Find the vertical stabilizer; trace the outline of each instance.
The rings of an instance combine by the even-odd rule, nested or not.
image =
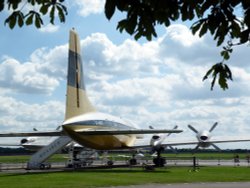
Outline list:
[[[95,109],[91,104],[87,96],[83,77],[83,71],[82,60],[81,56],[80,43],[78,35],[74,30],[70,30],[69,46],[68,65],[67,86],[66,105],[65,120],[82,114],[95,111]]]

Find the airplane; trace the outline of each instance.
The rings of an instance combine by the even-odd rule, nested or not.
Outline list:
[[[160,143],[161,142],[158,146],[162,147],[162,149],[165,149],[165,147],[171,146],[171,150],[174,146],[195,145],[197,146],[194,149],[194,151],[198,150],[198,148],[203,148],[203,149],[207,148],[211,146],[215,148],[215,149],[219,151],[222,150],[215,144],[218,143],[222,143],[239,142],[243,142],[250,141],[250,139],[248,138],[241,138],[241,139],[234,137],[233,139],[233,137],[221,139],[216,138],[216,139],[213,137],[212,132],[216,127],[218,124],[218,122],[215,122],[209,130],[201,130],[199,131],[195,129],[192,125],[188,125],[188,128],[192,130],[192,131],[196,133],[195,135],[196,139],[195,141],[191,140],[183,141],[178,141],[180,142],[172,141],[174,142],[169,141],[166,143],[164,143],[165,137],[156,137],[158,141],[159,140],[161,140]],[[159,142],[159,141],[158,142],[154,142],[155,144]]]
[[[136,129],[134,125],[118,117],[113,116],[109,114],[98,112],[91,103],[86,92],[86,89],[83,77],[83,69],[79,36],[73,28],[70,32],[68,62],[67,88],[66,101],[65,118],[61,126],[62,130],[44,132],[38,131],[33,132],[11,133],[1,133],[0,137],[22,137],[59,136],[69,136],[72,140],[85,147],[100,150],[132,149],[140,147],[138,146],[134,147],[136,140],[141,139],[143,135],[147,134],[166,133],[179,133],[183,130],[171,129]],[[149,143],[147,147],[151,146]]]
[[[0,143],[0,146],[9,146],[18,147],[22,147],[28,150],[33,151],[37,151],[39,150],[50,143],[58,137],[44,137],[32,136],[30,137],[25,137],[21,139],[16,142],[10,143]],[[39,131],[35,128],[33,128],[33,131]],[[60,126],[59,126],[55,129],[58,130],[60,129]]]

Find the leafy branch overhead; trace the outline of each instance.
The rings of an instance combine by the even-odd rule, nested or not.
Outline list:
[[[131,35],[137,40],[143,36],[148,40],[152,40],[153,37],[157,37],[156,26],[159,25],[170,26],[173,22],[181,20],[184,21],[193,21],[191,28],[192,33],[197,34],[201,37],[209,32],[212,35],[218,46],[224,45],[226,40],[228,42],[221,52],[222,59],[221,63],[217,63],[212,67],[213,73],[209,70],[205,78],[212,76],[211,88],[212,90],[218,74],[219,76],[218,82],[223,90],[228,88],[227,80],[232,80],[232,74],[225,61],[229,59],[235,45],[240,45],[249,43],[250,39],[250,0],[106,0],[105,7],[105,14],[107,19],[111,19],[116,11],[120,11],[124,17],[117,23],[117,29],[121,32],[125,31]],[[12,29],[16,26],[22,27],[24,25],[35,25],[38,29],[43,25],[45,16],[48,16],[50,24],[55,24],[55,19],[62,23],[66,21],[66,17],[68,13],[65,5],[63,5],[64,0],[28,0],[24,1],[20,0],[0,0],[0,13],[5,9],[11,14],[5,20],[5,25],[7,25]]]
[[[218,74],[220,75],[218,81],[218,82],[222,89],[227,89],[228,87],[227,81],[232,79],[231,71],[230,76],[224,72],[225,68],[229,70],[228,66],[223,62],[229,59],[232,52],[232,46],[249,43],[250,39],[250,0],[179,0],[129,0],[125,1],[121,0],[106,0],[105,9],[106,18],[111,19],[116,10],[123,12],[125,16],[123,19],[118,22],[117,29],[121,32],[125,31],[131,35],[137,40],[142,37],[144,37],[148,40],[152,40],[153,37],[158,37],[155,28],[156,25],[163,25],[167,27],[173,22],[178,20],[187,21],[195,20],[190,29],[194,35],[197,33],[201,37],[209,32],[217,43],[217,46],[221,46],[226,40],[230,42],[234,40],[235,44],[232,43],[223,48],[221,55],[223,59],[222,63],[215,64],[213,69],[219,65],[225,67],[217,69],[212,75],[211,89],[213,89]],[[240,15],[236,16],[236,9]]]
[[[65,22],[65,16],[68,14],[67,9],[65,5],[63,5],[64,0],[28,0],[24,2],[20,0],[11,0],[3,1],[5,0],[0,0],[0,11],[4,11],[5,2],[8,6],[7,7],[10,12],[11,10],[11,14],[7,17],[5,21],[5,25],[7,25],[12,29],[17,25],[21,28],[24,24],[28,25],[32,25],[34,24],[37,28],[41,28],[43,24],[43,20],[42,16],[49,15],[51,25],[55,23],[55,19],[57,16],[60,22]],[[27,11],[27,7],[30,7],[30,10]]]

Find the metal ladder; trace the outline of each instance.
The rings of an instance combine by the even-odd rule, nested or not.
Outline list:
[[[50,165],[44,164],[43,162],[45,161],[51,156],[57,152],[71,142],[72,140],[70,137],[66,136],[60,136],[51,143],[48,145],[44,147],[32,155],[30,159],[27,164],[27,169],[37,169],[50,168]]]

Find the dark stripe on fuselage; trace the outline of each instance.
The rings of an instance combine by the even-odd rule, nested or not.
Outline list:
[[[69,124],[65,124],[66,126],[68,125],[75,126],[73,125],[80,126],[78,125],[83,126],[99,126],[107,128],[112,128],[119,129],[123,130],[122,129],[126,130],[127,129],[134,129],[134,128],[117,122],[105,120],[91,120],[87,121],[82,121],[75,123]]]
[[[73,51],[69,50],[69,56],[68,73],[68,85],[76,88],[85,90],[84,80],[83,79],[83,75],[82,60],[80,55]]]

